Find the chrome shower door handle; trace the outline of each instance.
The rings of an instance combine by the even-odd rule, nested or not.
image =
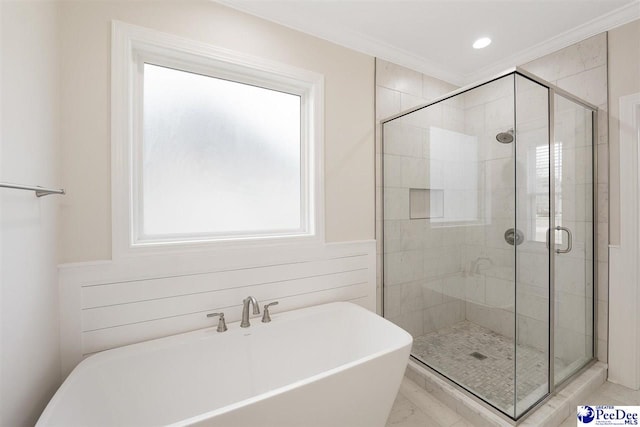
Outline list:
[[[556,230],[563,231],[567,232],[567,247],[564,249],[556,249],[556,253],[559,254],[565,254],[571,251],[572,249],[572,234],[570,229],[566,227],[558,226],[557,225]]]
[[[560,226],[556,226],[554,230],[562,231],[566,232],[568,237],[567,240],[567,247],[564,249],[557,249],[554,251],[558,254],[564,254],[570,252],[572,249],[572,234],[570,228]],[[546,236],[546,246],[548,250],[550,246],[550,229],[547,229]]]

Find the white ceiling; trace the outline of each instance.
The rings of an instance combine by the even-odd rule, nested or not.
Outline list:
[[[458,85],[486,78],[507,68],[521,64],[632,20],[640,18],[640,0],[412,0],[217,0],[225,5],[284,25],[368,54],[397,63]],[[488,47],[479,51],[472,48],[473,41],[482,36],[490,37],[494,42]]]

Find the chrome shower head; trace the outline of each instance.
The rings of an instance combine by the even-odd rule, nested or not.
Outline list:
[[[506,144],[513,142],[514,138],[514,130],[512,129],[507,130],[509,131],[498,133],[496,136],[496,140],[501,143]]]

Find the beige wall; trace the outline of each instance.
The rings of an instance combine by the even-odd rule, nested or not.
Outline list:
[[[620,242],[620,204],[619,145],[619,99],[623,96],[640,92],[640,19],[610,31],[608,41],[609,54],[608,58],[609,78],[609,105],[610,109],[609,124],[610,184],[610,243],[617,246]]]
[[[57,259],[58,211],[62,196],[51,196],[36,198],[33,192],[0,189],[0,248],[0,426],[32,426],[58,386],[61,377],[58,326]],[[58,61],[56,53],[57,43],[57,11],[55,5],[31,2],[0,2],[1,64],[1,148],[2,152],[0,181],[56,187],[61,184],[59,170]]]
[[[239,12],[209,1],[99,2],[69,1],[60,5],[61,30],[60,55],[62,66],[62,137],[63,181],[68,190],[62,214],[61,262],[75,262],[111,258],[110,149],[110,120],[109,113],[110,91],[110,24],[113,19],[182,36],[321,73],[325,76],[325,230],[327,242],[374,239],[374,61],[371,57]]]

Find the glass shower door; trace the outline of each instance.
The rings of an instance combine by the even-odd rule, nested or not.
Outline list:
[[[514,247],[504,240],[505,231],[516,228],[514,202],[515,181],[514,106],[514,75],[509,75],[385,123],[383,129],[384,250],[384,312],[386,317],[411,333],[414,338],[412,356],[513,417],[515,372],[514,367],[515,306],[514,279]]]
[[[555,247],[553,253],[555,264],[554,294],[555,298],[554,317],[554,383],[558,384],[585,365],[594,356],[593,341],[593,299],[594,267],[593,234],[593,111],[557,93],[554,98],[555,186]]]

